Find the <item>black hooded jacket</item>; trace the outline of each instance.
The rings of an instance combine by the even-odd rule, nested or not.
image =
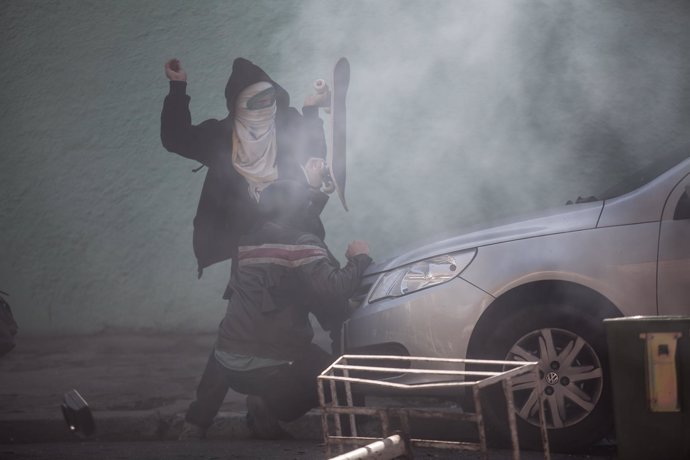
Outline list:
[[[186,93],[186,82],[170,81],[170,90],[165,99],[161,116],[161,140],[165,149],[201,163],[208,168],[194,220],[193,248],[198,262],[200,277],[203,268],[236,256],[239,237],[244,234],[255,224],[257,217],[257,204],[249,195],[247,181],[234,168],[232,162],[232,150],[233,114],[236,99],[241,91],[249,85],[262,81],[271,83],[276,88],[276,126],[277,158],[276,163],[279,178],[307,182],[301,167],[309,157],[325,158],[326,146],[322,120],[318,118],[318,107],[305,107],[302,114],[291,106],[288,93],[268,76],[263,70],[246,59],[238,58],[233,63],[232,72],[225,89],[225,94],[229,115],[222,120],[210,119],[196,125],[192,125],[189,107],[190,98]],[[322,208],[328,197],[322,197]]]

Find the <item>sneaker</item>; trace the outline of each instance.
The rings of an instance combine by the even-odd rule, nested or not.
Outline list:
[[[186,440],[201,440],[205,438],[205,432],[206,430],[198,426],[185,421],[183,425],[182,429],[177,439],[182,441]]]
[[[246,399],[247,411],[247,424],[250,430],[256,438],[268,440],[283,439],[291,437],[280,425],[279,421],[270,411],[261,397],[253,395],[249,395]]]

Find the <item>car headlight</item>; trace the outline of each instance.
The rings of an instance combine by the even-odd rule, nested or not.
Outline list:
[[[370,303],[386,298],[403,296],[419,290],[444,283],[456,277],[470,264],[476,253],[476,248],[456,253],[438,256],[413,263],[396,269],[386,273],[381,276],[373,289],[369,299]]]

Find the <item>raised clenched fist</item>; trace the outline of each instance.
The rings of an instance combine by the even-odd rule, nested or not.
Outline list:
[[[174,81],[186,81],[187,77],[186,72],[182,69],[180,61],[177,59],[171,59],[165,63],[165,73],[168,79]]]

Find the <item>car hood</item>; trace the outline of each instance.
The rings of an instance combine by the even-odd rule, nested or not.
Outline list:
[[[370,265],[365,274],[367,276],[386,271],[421,260],[439,255],[515,240],[553,234],[595,228],[604,204],[601,200],[596,202],[576,204],[515,216],[495,222],[491,225],[467,231],[461,234],[417,247],[398,256]]]

